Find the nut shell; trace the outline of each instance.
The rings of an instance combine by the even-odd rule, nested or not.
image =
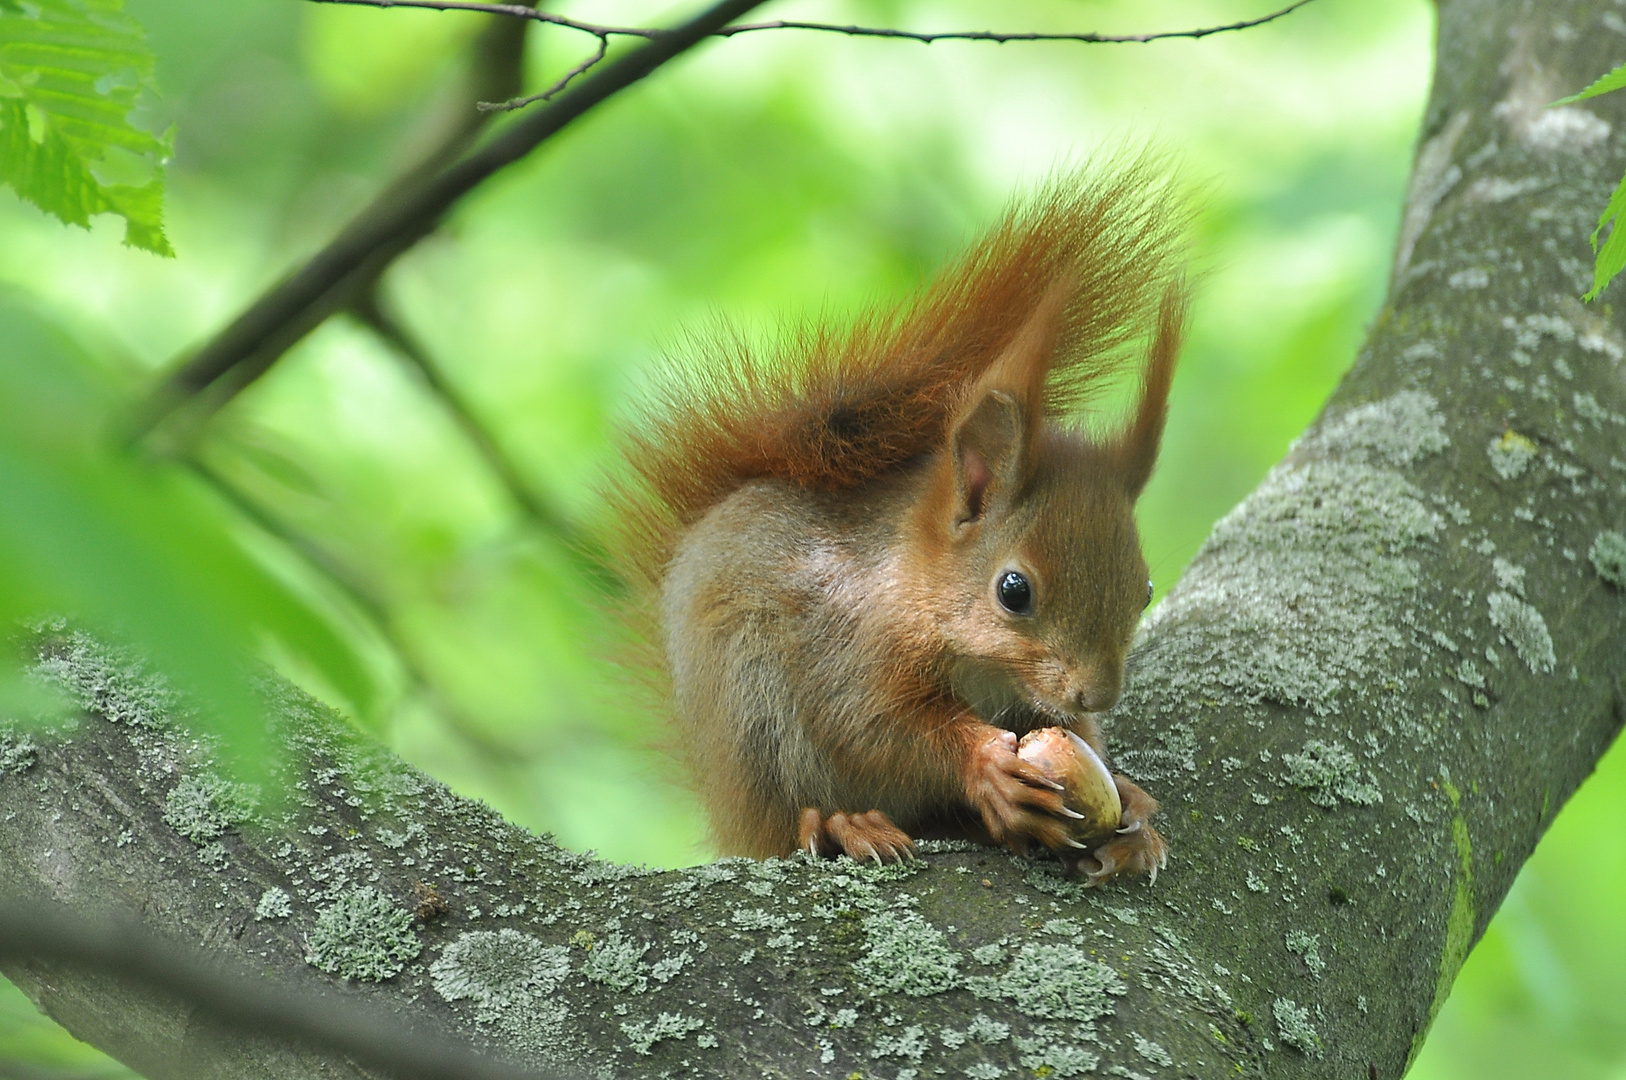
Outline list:
[[[1019,757],[1041,770],[1046,777],[1063,785],[1062,797],[1065,806],[1083,817],[1068,821],[1068,830],[1073,839],[1093,849],[1113,837],[1121,822],[1122,806],[1116,785],[1109,770],[1085,741],[1075,733],[1058,727],[1049,727],[1032,731],[1021,737],[1017,752]]]

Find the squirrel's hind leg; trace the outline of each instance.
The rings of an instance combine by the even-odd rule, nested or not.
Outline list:
[[[880,810],[851,814],[838,812],[825,816],[818,808],[809,807],[802,811],[799,830],[799,847],[816,856],[829,857],[845,854],[856,860],[872,859],[878,863],[899,862],[914,858],[913,841]]]

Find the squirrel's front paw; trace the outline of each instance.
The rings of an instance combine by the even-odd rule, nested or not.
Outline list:
[[[899,862],[914,858],[913,841],[879,809],[859,814],[835,813],[825,817],[817,808],[810,807],[802,811],[799,832],[799,847],[815,856],[830,857],[845,854],[856,860],[872,859],[878,863]]]
[[[1168,844],[1148,822],[1158,809],[1158,801],[1120,774],[1113,776],[1123,807],[1122,821],[1116,837],[1092,851],[1089,857],[1069,860],[1068,873],[1082,875],[1090,886],[1101,885],[1119,874],[1147,875],[1154,884],[1159,871],[1167,866]]]
[[[1052,849],[1083,847],[1069,835],[1068,822],[1082,817],[1063,803],[1063,785],[1045,776],[1039,768],[1017,756],[1018,738],[1009,731],[997,731],[974,746],[967,774],[966,798],[979,814],[993,842],[1004,844],[1019,855],[1025,854],[1031,841]]]

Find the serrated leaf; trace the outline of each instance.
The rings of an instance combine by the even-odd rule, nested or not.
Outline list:
[[[69,224],[87,226],[92,215],[111,212],[126,219],[125,243],[165,256],[173,254],[162,228],[163,163],[169,149],[167,141],[133,125],[128,118],[143,94],[153,91],[154,60],[140,25],[123,12],[121,0],[0,0],[0,178],[21,196]]]
[[[1595,255],[1594,286],[1583,298],[1588,301],[1596,299],[1612,280],[1626,268],[1626,229],[1622,225],[1622,215],[1626,213],[1626,177],[1623,177],[1613,193],[1590,238]],[[1600,249],[1598,237],[1613,222],[1613,229]]]
[[[1575,94],[1559,99],[1551,104],[1555,105],[1571,104],[1617,90],[1626,88],[1626,63],[1618,67],[1598,79],[1587,88]]]

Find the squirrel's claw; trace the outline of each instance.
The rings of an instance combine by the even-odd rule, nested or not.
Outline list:
[[[1081,876],[1088,887],[1098,887],[1120,875],[1145,876],[1155,885],[1159,872],[1167,867],[1168,844],[1148,821],[1158,810],[1157,801],[1119,773],[1113,777],[1123,807],[1120,825],[1112,839],[1093,850],[1088,856],[1080,858],[1067,853],[1062,855],[1069,876]]]
[[[999,766],[1014,779],[1027,786],[1043,791],[1062,793],[1066,790],[1065,785],[1047,776],[1036,767],[1016,756],[1013,751],[1008,762],[1002,760]]]
[[[826,817],[816,807],[802,810],[799,831],[799,846],[815,857],[833,857],[844,854],[856,860],[872,860],[878,863],[901,862],[915,858],[913,841],[880,810],[852,814],[837,812]]]
[[[1094,850],[1089,859],[1080,861],[1073,869],[1075,873],[1081,870],[1089,886],[1098,886],[1121,874],[1148,876],[1149,883],[1155,884],[1159,871],[1167,867],[1167,843],[1152,826],[1144,826],[1135,832],[1120,836]],[[1096,863],[1094,868],[1087,867],[1086,863]]]
[[[1040,768],[1016,755],[1016,740],[1011,733],[1000,731],[973,745],[966,780],[966,799],[978,813],[991,839],[1022,856],[1034,842],[1053,850],[1082,846],[1072,842],[1066,822],[1085,817],[1062,802],[1066,787],[1045,775]]]

